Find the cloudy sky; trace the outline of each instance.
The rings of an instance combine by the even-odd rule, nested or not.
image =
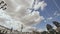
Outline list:
[[[15,30],[19,30],[19,32],[21,28],[21,24],[23,24],[24,28],[23,30],[24,32],[27,28],[29,32],[29,30],[40,29],[42,32],[42,30],[46,30],[46,24],[50,24],[54,26],[52,23],[52,21],[56,21],[60,22],[60,3],[59,5],[60,0],[3,0],[7,5],[8,6],[4,6],[8,8],[6,10],[0,9],[0,25],[4,24],[2,25],[9,28],[13,28]],[[4,5],[3,3],[1,6],[0,4],[0,7]],[[1,3],[2,0],[0,0]]]

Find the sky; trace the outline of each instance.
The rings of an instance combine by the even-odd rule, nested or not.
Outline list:
[[[44,10],[40,11],[42,10],[39,10],[40,14],[41,15],[45,18],[42,22],[41,20],[41,23],[37,24],[37,26],[36,27],[41,29],[46,30],[46,24],[50,24],[54,27],[55,27],[52,22],[55,21],[60,22],[60,3],[59,5],[60,0],[44,0],[47,4],[47,5]]]
[[[15,30],[21,31],[21,25],[23,24],[24,29],[22,30],[25,31],[29,31],[37,29],[41,31],[44,30],[46,30],[46,24],[51,24],[51,25],[55,27],[53,28],[57,28],[52,24],[53,21],[57,21],[60,22],[60,3],[59,5],[60,0],[3,0],[4,2],[5,3],[8,5],[4,7],[8,7],[7,8],[6,10],[0,9],[0,25],[4,26],[8,28],[13,28]],[[4,4],[1,4],[0,7],[4,5]],[[0,1],[3,1],[1,0]]]

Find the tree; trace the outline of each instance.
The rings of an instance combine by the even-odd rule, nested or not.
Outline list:
[[[35,30],[34,32],[33,30],[33,34],[40,34],[40,32]]]
[[[56,34],[57,33],[56,30],[54,30],[52,26],[49,24],[46,25],[46,26],[49,33],[50,34]]]
[[[53,23],[56,27],[60,27],[60,23],[56,21],[53,21]]]
[[[43,31],[43,32],[40,33],[42,34],[48,34],[48,32],[47,31]]]
[[[47,30],[49,30],[53,28],[50,24],[47,24],[46,26]]]

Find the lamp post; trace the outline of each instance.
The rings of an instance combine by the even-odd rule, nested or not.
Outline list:
[[[21,24],[21,34],[22,34],[23,26],[23,24]]]

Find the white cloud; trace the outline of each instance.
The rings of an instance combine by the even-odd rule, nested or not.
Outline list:
[[[42,1],[37,4],[35,4],[34,9],[36,10],[40,8],[41,8],[42,11],[47,5],[44,1]]]
[[[57,11],[55,11],[54,14],[55,16],[57,13]]]
[[[33,11],[31,14],[29,11],[28,12],[26,8],[29,7],[33,3],[34,0],[30,0],[28,1],[28,0],[17,0],[17,2],[16,1],[13,2],[12,0],[5,0],[7,3],[8,4],[8,9],[7,9],[8,10],[7,13],[13,18],[20,21],[21,20],[24,24],[28,24],[29,25],[28,23],[30,23],[31,26],[31,23],[34,24],[34,21],[36,23],[44,19],[42,16],[40,16],[38,11]],[[18,6],[14,7],[14,5],[12,6],[13,8],[11,8],[11,6],[9,4],[10,1],[13,5],[14,3],[20,4],[18,5],[19,6],[21,5],[22,7],[20,9],[18,8],[19,10],[17,10],[17,12],[15,12],[15,8]],[[8,3],[7,1],[9,1]],[[19,1],[21,2],[19,3]],[[25,2],[27,2],[25,3]],[[30,19],[30,18],[32,18]],[[24,3],[23,3],[24,2]],[[31,2],[31,3],[30,3]],[[13,9],[13,10],[12,9]],[[11,10],[12,10],[12,11]],[[34,20],[35,19],[35,20]]]
[[[5,0],[5,2],[6,2],[8,6],[7,5],[7,10],[6,10],[10,16],[14,17],[14,18],[18,19],[28,14],[30,12],[26,10],[28,9],[26,8],[29,8],[31,4],[32,4],[34,0]]]
[[[0,19],[5,21],[4,27],[5,26],[9,28],[13,27],[13,29],[15,29],[20,30],[21,26],[21,24],[22,24],[26,26],[31,26],[35,24],[37,24],[43,20],[44,20],[44,17],[42,15],[41,17],[38,11],[32,11],[34,12],[27,11],[27,8],[31,7],[31,3],[32,4],[34,0],[5,0],[5,2],[6,2],[8,6],[7,5],[7,10],[6,11],[0,10],[0,18],[1,18],[3,19]],[[42,6],[41,6],[42,8],[43,9],[42,5],[43,6],[45,4],[42,0],[41,4]],[[16,1],[17,1],[17,2],[16,3]],[[20,2],[19,3],[19,1],[20,1]],[[40,5],[39,4],[39,6],[40,6]],[[6,20],[4,20],[4,19],[5,19]],[[2,24],[1,23],[1,25],[2,25]]]
[[[33,11],[33,12],[25,16],[21,19],[21,23],[22,22],[26,25],[31,26],[31,25],[39,23],[40,21],[44,19],[43,16],[40,16],[38,11]]]
[[[46,19],[49,20],[53,19],[53,17],[49,17],[49,18]]]
[[[19,29],[22,23],[21,22],[14,19],[11,19],[13,18],[9,16],[6,12],[1,9],[0,10],[0,25],[4,26],[8,28],[12,28],[12,26],[15,30],[16,29],[19,27]]]
[[[57,16],[55,17],[60,16],[60,13],[57,12],[59,11],[55,11],[54,14],[54,16]]]
[[[45,19],[44,22],[47,22]]]
[[[46,20],[43,21],[45,22],[49,21],[53,19],[53,17],[48,17],[47,19],[46,17]]]

